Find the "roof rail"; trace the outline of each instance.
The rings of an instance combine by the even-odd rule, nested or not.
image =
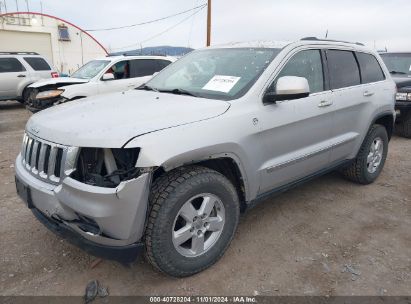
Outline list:
[[[123,57],[132,56],[137,56],[135,57],[142,56],[155,56],[161,57],[165,57],[169,56],[163,53],[154,53],[150,54],[132,53],[114,53],[116,54],[111,53],[109,54],[107,54],[106,57],[119,56],[125,56]]]
[[[305,37],[299,40],[304,41],[318,41],[335,42],[340,42],[345,43],[354,44],[362,46],[364,46],[364,44],[359,42],[351,42],[339,40],[324,39],[320,39],[316,37]]]
[[[0,50],[0,55],[39,55],[38,53],[34,52],[1,52]]]

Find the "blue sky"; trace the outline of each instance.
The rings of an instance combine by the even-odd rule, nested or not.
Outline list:
[[[342,1],[308,0],[213,0],[213,20],[212,43],[218,44],[236,41],[265,40],[294,40],[307,36],[324,37],[328,28],[329,38],[343,40],[364,42],[371,47],[382,49],[386,47],[392,51],[411,50],[411,19],[409,15],[411,11],[411,0],[364,0],[360,1],[348,0]],[[148,1],[136,0],[72,0],[68,1],[56,0],[42,0],[44,13],[51,14],[67,20],[85,29],[112,27],[142,22],[173,14],[202,4],[207,0],[152,0]],[[164,45],[190,46],[196,48],[205,46],[206,18],[206,9],[185,21],[168,32],[143,43],[143,46]],[[137,49],[141,42],[173,26],[188,16],[189,13],[156,23],[129,29],[106,32],[96,32],[92,34],[106,46],[118,50],[135,43]],[[28,0],[31,11],[40,11],[40,0]],[[8,11],[15,10],[15,0],[0,0],[7,1]],[[20,10],[26,10],[26,0],[18,0]]]

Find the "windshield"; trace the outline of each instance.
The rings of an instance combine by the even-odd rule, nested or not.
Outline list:
[[[381,54],[381,56],[387,67],[391,74],[398,74],[411,75],[411,53],[390,53],[392,54],[386,53],[388,54]]]
[[[110,62],[109,60],[94,60],[89,62],[83,66],[71,75],[71,77],[83,79],[90,79],[96,76],[101,70],[107,66]]]
[[[179,94],[184,94],[213,99],[230,100],[238,98],[245,94],[257,80],[274,58],[281,50],[277,49],[228,48],[223,49],[209,49],[192,52],[176,62],[172,64],[147,83],[145,87],[161,92],[164,91]]]

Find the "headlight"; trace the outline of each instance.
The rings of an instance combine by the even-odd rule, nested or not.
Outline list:
[[[137,177],[143,173],[139,168],[135,167],[140,149],[138,148],[118,148],[114,149],[90,148],[81,148],[78,157],[75,171],[71,175],[71,177],[80,182],[95,186],[113,188],[119,185],[123,181],[129,180]]]
[[[411,93],[408,93],[408,95],[407,100],[410,101],[411,101]]]
[[[51,90],[47,91],[41,92],[36,95],[36,99],[45,99],[54,98],[59,96],[65,91],[63,90]]]

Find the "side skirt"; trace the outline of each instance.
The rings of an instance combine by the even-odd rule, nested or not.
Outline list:
[[[338,169],[348,165],[352,160],[346,160],[339,162],[319,171],[284,185],[273,189],[259,195],[253,200],[247,203],[247,207],[246,210],[250,209],[269,198],[271,198],[307,182],[311,180]]]

